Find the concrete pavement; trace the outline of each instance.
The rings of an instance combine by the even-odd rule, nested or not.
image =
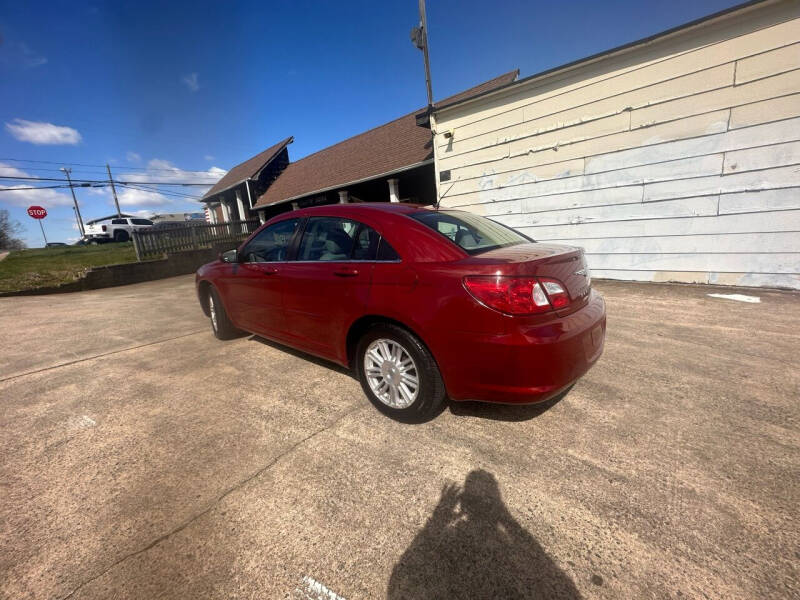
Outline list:
[[[215,341],[195,299],[191,276],[76,294],[0,299],[0,428],[0,596],[10,598],[336,598],[549,597],[572,598],[785,598],[799,595],[800,415],[800,295],[750,290],[762,303],[748,304],[708,297],[712,287],[598,282],[609,304],[608,341],[603,359],[562,401],[548,409],[457,404],[426,425],[404,425],[390,421],[371,407],[356,381],[340,369],[249,336],[228,342]]]

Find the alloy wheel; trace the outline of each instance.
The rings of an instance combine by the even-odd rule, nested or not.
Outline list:
[[[402,409],[409,407],[415,402],[419,394],[419,374],[415,363],[409,352],[397,341],[386,338],[380,338],[375,340],[368,346],[364,355],[364,372],[369,386],[374,395],[383,403],[391,408]]]
[[[208,297],[209,305],[209,311],[213,329],[216,331],[218,326],[216,309],[213,297],[213,294],[209,294],[209,299]]]

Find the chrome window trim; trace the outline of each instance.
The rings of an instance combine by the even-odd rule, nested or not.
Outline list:
[[[388,260],[383,261],[379,260],[365,260],[347,259],[345,260],[332,260],[328,261],[320,260],[305,260],[283,261],[287,263],[304,264],[322,264],[345,263],[355,263],[362,264],[373,263],[377,264],[396,263],[402,262],[402,259]]]
[[[245,262],[239,263],[240,264],[258,265],[263,264],[325,264],[346,263],[369,264],[382,264],[399,263],[403,262],[402,259],[397,259],[393,260],[387,260],[383,261],[377,260],[353,260],[309,261],[288,260],[284,261]]]

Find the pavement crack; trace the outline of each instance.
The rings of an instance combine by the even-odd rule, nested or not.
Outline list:
[[[178,526],[156,538],[143,547],[122,556],[98,574],[82,582],[59,600],[67,600],[87,585],[97,580],[127,560],[144,553],[176,534],[184,530],[194,522],[211,511],[223,500],[234,492],[240,489],[278,463],[281,459],[294,452],[297,448],[321,434],[331,429],[348,416],[365,407],[360,403],[347,410],[327,425],[307,435],[273,458],[269,462],[221,493],[205,508],[187,519]]]
[[[174,340],[195,335],[208,331],[204,328],[196,331],[134,346],[111,351],[77,359],[26,372],[8,376],[0,379],[0,383],[27,376],[49,371],[83,362],[105,357],[163,343]]]

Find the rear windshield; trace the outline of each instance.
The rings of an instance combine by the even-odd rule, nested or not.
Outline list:
[[[461,211],[433,211],[427,210],[409,215],[414,219],[443,235],[458,245],[469,254],[477,254],[498,248],[532,241],[531,239],[505,226],[484,217]]]

